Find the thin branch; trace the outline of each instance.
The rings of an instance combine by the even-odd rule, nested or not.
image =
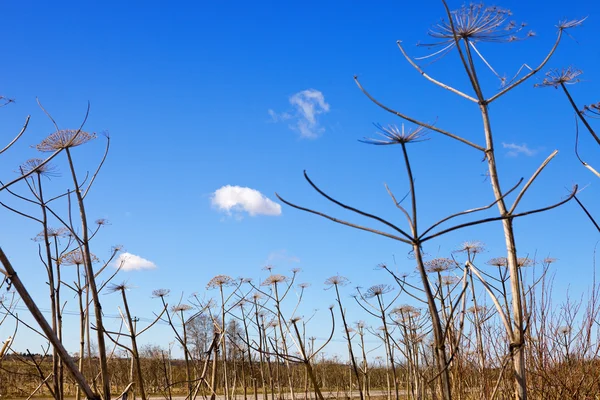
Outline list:
[[[569,92],[566,87],[564,83],[565,82],[560,82],[560,85],[567,97],[571,105],[582,122],[596,141],[599,146],[600,144],[600,139],[586,119],[584,117],[583,112],[581,112],[578,108]]]
[[[404,207],[402,207],[395,197],[391,190],[389,188],[387,184],[384,184],[386,190],[394,202],[397,208],[405,215],[413,233],[414,233],[414,228],[410,216]]]
[[[385,110],[403,119],[418,125],[437,132],[457,140],[483,152],[485,152],[484,148],[465,139],[461,137],[444,130],[436,127],[430,124],[425,123],[417,120],[406,115],[396,111],[384,105],[377,100],[366,91],[360,83],[357,76],[355,76],[354,79],[360,90],[374,103]]]
[[[535,68],[530,71],[530,72],[520,79],[499,92],[494,95],[490,98],[486,100],[486,103],[489,104],[501,96],[505,94],[527,80],[542,69],[552,56],[557,48],[561,40],[563,29],[561,28],[558,33],[557,38],[553,46],[550,51],[542,62]]]
[[[594,225],[599,232],[600,232],[600,227],[593,217],[589,212],[587,209],[576,196],[573,196],[575,200],[585,213]]]
[[[412,242],[401,237],[394,235],[381,231],[366,227],[358,225],[342,220],[335,218],[323,213],[310,209],[293,204],[284,199],[276,193],[277,198],[288,206],[304,211],[317,215],[321,216],[334,222],[361,230],[367,231],[405,243],[412,244]]]
[[[465,227],[477,225],[485,223],[490,222],[508,219],[512,219],[532,214],[534,214],[550,210],[560,206],[564,204],[573,199],[577,192],[577,185],[575,185],[571,194],[565,199],[559,202],[549,206],[542,208],[528,211],[521,213],[511,215],[507,214],[497,217],[493,217],[471,222],[466,223],[454,226],[426,237],[420,240],[421,243],[455,230],[465,228]]]
[[[600,172],[599,172],[593,168],[593,167],[583,160],[581,158],[579,155],[578,150],[578,141],[579,131],[577,117],[575,120],[576,124],[575,153],[577,158],[582,164],[582,165],[593,173],[598,177],[600,178]]]
[[[505,313],[497,297],[491,290],[488,285],[486,281],[481,275],[478,270],[470,261],[466,261],[466,267],[471,269],[472,272],[477,276],[489,295],[496,307],[497,311],[501,318],[505,327],[507,334],[509,334],[512,340],[513,334],[513,329],[508,317]]]
[[[47,158],[35,168],[7,183],[8,184],[4,184],[0,187],[0,191],[1,191],[26,178],[32,174],[37,172],[41,168],[43,167],[53,159],[60,153],[64,150],[64,148],[60,148]],[[85,116],[77,132],[65,146],[66,147],[75,141],[81,130],[86,122],[89,115],[90,107],[89,101],[88,104]]]
[[[538,168],[531,177],[520,192],[509,211],[508,210],[508,214],[512,214],[516,208],[518,204],[526,192],[533,182],[542,171],[553,158],[558,154],[558,150],[554,150],[545,160]]]
[[[308,182],[317,192],[330,201],[339,206],[343,208],[354,212],[360,215],[373,219],[386,225],[390,227],[403,235],[408,239],[412,239],[412,237],[395,225],[381,218],[369,213],[364,212],[353,207],[347,205],[339,201],[334,199],[323,191],[318,187],[312,181],[308,176],[306,171],[304,171],[304,177]]]
[[[443,83],[438,81],[431,77],[420,68],[408,55],[405,51],[402,45],[400,40],[398,40],[397,45],[405,58],[422,76],[431,82],[462,97],[478,104],[478,100],[466,94]]]
[[[434,228],[451,219],[457,217],[475,212],[482,211],[490,208],[496,204],[503,199],[512,192],[520,185],[524,178],[521,178],[517,183],[517,184],[499,198],[487,205],[482,207],[467,210],[448,216],[437,222],[430,227],[421,234],[420,237],[424,236]]]
[[[30,116],[27,116],[24,125],[21,130],[13,140],[1,150],[0,149],[0,154],[4,153],[6,151],[14,145],[22,135],[23,135],[27,128],[30,118]]]
[[[107,141],[105,151],[102,159],[97,169],[93,175],[87,188],[84,193],[83,192],[82,199],[86,197],[91,187],[94,182],[104,163],[107,157],[109,151],[110,145],[110,136],[106,135]]]

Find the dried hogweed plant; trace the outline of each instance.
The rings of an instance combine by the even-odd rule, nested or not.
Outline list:
[[[517,211],[517,207],[525,194],[545,167],[556,156],[557,150],[550,154],[521,189],[513,203],[508,205],[506,197],[518,188],[522,180],[508,190],[501,189],[499,174],[494,147],[495,140],[489,110],[489,105],[522,84],[542,69],[553,55],[565,31],[580,25],[582,21],[566,21],[559,24],[555,43],[539,64],[533,68],[527,66],[528,72],[522,76],[522,66],[511,81],[502,80],[503,88],[492,95],[485,95],[475,61],[477,56],[495,76],[500,77],[478,48],[478,43],[485,42],[491,43],[510,42],[531,36],[532,32],[522,34],[525,25],[511,22],[509,12],[499,8],[471,5],[451,11],[444,0],[446,18],[432,28],[430,35],[437,41],[431,45],[443,47],[426,58],[456,50],[469,83],[471,94],[441,82],[430,76],[417,64],[419,60],[409,56],[399,40],[398,46],[408,62],[425,78],[436,85],[476,104],[481,116],[484,145],[480,144],[430,123],[424,122],[384,105],[368,92],[355,76],[359,89],[375,104],[390,113],[417,126],[413,132],[423,133],[424,129],[444,135],[477,150],[487,163],[489,180],[491,184],[494,201],[487,205],[470,209],[453,214],[424,229],[419,226],[417,215],[417,199],[414,175],[407,148],[412,138],[404,132],[391,128],[383,131],[384,140],[365,140],[373,144],[397,144],[401,148],[409,186],[409,205],[406,209],[386,186],[387,191],[395,205],[401,212],[408,226],[407,230],[393,222],[351,206],[336,199],[322,190],[304,172],[305,180],[324,198],[345,209],[383,225],[390,231],[377,229],[343,220],[313,209],[297,205],[277,196],[281,201],[294,208],[320,216],[341,224],[380,235],[409,245],[416,261],[432,322],[437,375],[443,399],[452,399],[452,391],[445,331],[433,290],[429,282],[423,259],[422,249],[426,242],[453,231],[495,221],[501,221],[507,249],[507,264],[512,306],[506,317],[511,356],[513,362],[514,390],[516,399],[525,399],[527,388],[524,345],[524,319],[520,278],[513,221],[517,218],[553,209],[573,199],[576,193],[576,187],[568,197],[554,204],[526,211]],[[439,227],[458,217],[462,217],[494,207],[498,208],[499,216],[479,219],[457,224],[443,229]]]

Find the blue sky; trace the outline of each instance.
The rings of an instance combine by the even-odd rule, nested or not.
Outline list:
[[[4,32],[0,50],[3,57],[0,93],[17,102],[0,110],[3,143],[20,128],[26,115],[32,115],[28,131],[18,144],[0,159],[0,179],[9,180],[20,163],[38,154],[31,148],[54,129],[35,102],[37,95],[62,128],[77,128],[90,101],[92,107],[86,130],[111,133],[111,152],[88,201],[89,218],[107,218],[112,223],[94,241],[93,252],[105,259],[112,244],[123,244],[127,251],[155,263],[157,269],[122,272],[117,279],[135,286],[129,293],[134,314],[149,318],[160,306],[149,298],[153,289],[171,288],[171,302],[204,289],[207,282],[218,273],[264,279],[263,265],[273,263],[281,274],[295,266],[304,269],[299,280],[313,283],[305,304],[306,312],[332,303],[334,293],[322,291],[324,279],[339,272],[361,287],[389,281],[374,265],[396,261],[398,271],[414,271],[404,244],[350,229],[282,205],[280,215],[252,215],[242,211],[224,212],[211,203],[215,192],[226,185],[254,189],[276,203],[275,192],[294,202],[357,221],[366,222],[326,202],[305,183],[301,172],[306,169],[316,183],[340,200],[403,223],[382,185],[386,182],[399,197],[408,190],[399,147],[366,146],[357,140],[375,135],[374,123],[401,125],[401,121],[369,102],[352,81],[355,73],[371,93],[387,105],[483,144],[478,107],[427,82],[403,59],[395,40],[402,40],[411,55],[423,56],[431,51],[413,44],[428,41],[428,28],[445,14],[441,2],[295,2],[104,2],[61,2],[12,1],[0,4],[0,17]],[[541,7],[530,2],[505,1],[497,5],[512,9],[515,21],[526,21],[537,36],[526,41],[509,44],[481,44],[480,49],[499,74],[511,76],[524,64],[535,67],[553,44],[558,20],[588,17],[583,26],[570,32],[544,71],[491,106],[503,187],[510,187],[521,177],[527,178],[554,148],[561,151],[521,202],[522,209],[546,205],[562,198],[574,183],[587,187],[580,198],[600,217],[598,180],[578,164],[573,153],[575,123],[566,99],[557,89],[533,89],[548,69],[573,65],[584,70],[583,82],[571,88],[580,105],[599,101],[600,77],[596,71],[599,63],[600,5],[592,0],[565,5],[554,0]],[[425,226],[451,213],[489,203],[493,197],[479,152],[432,132],[428,141],[410,146],[420,204],[419,217]],[[558,257],[555,267],[557,293],[584,291],[590,281],[598,233],[574,203],[516,222],[520,254]],[[33,238],[40,227],[2,210],[0,243],[37,299],[45,299],[46,289]],[[480,240],[487,244],[489,258],[502,255],[503,237],[499,223],[454,233],[432,243],[425,250],[432,256],[446,256],[464,240]],[[431,75],[471,93],[454,51],[426,68]],[[83,175],[102,157],[104,142],[100,139],[74,152]],[[582,135],[582,156],[592,163],[600,158],[592,139]],[[499,82],[481,63],[479,68],[488,94],[498,89]],[[64,175],[49,182],[57,193],[69,186],[64,163],[58,162]],[[167,345],[161,327],[145,335],[144,341]],[[103,295],[105,313],[117,314],[117,296]],[[21,328],[16,349],[36,343],[35,337]],[[249,202],[251,209],[277,214],[277,206]],[[12,333],[12,326],[0,326],[2,339]],[[325,336],[327,331],[315,326],[316,336]],[[69,299],[66,310],[76,310],[76,303]],[[512,144],[527,150],[511,154]],[[357,309],[351,320],[365,319]],[[242,191],[238,200],[254,192]]]

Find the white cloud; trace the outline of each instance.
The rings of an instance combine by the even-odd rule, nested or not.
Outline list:
[[[315,89],[307,89],[294,94],[288,100],[294,109],[293,113],[286,112],[279,114],[270,108],[268,112],[274,122],[278,122],[293,119],[295,123],[289,127],[299,132],[301,137],[313,139],[321,135],[325,130],[320,124],[318,120],[318,115],[327,113],[330,109],[330,105],[325,100],[323,93]]]
[[[126,252],[120,254],[116,261],[114,263],[115,267],[121,266],[121,269],[126,271],[154,269],[158,267],[152,262],[139,256]]]
[[[268,112],[272,120],[272,122],[278,122],[288,120],[292,118],[292,117],[289,113],[285,112],[280,114],[276,113],[273,109],[269,109]]]
[[[506,156],[512,157],[516,157],[521,154],[525,155],[526,156],[532,156],[536,154],[538,150],[533,150],[531,149],[524,143],[520,145],[513,143],[506,143],[502,143],[504,149],[510,149]]]
[[[230,215],[237,212],[237,217],[243,211],[247,212],[250,216],[263,215],[276,216],[281,215],[281,206],[268,198],[258,191],[247,187],[226,185],[220,188],[213,193],[211,199],[212,205],[221,211],[223,211]]]
[[[273,251],[267,256],[266,264],[284,264],[299,263],[300,259],[297,257],[289,254],[286,249],[280,249],[282,250]]]

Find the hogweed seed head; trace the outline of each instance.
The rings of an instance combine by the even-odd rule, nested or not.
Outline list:
[[[550,257],[546,257],[542,262],[543,264],[548,265],[549,265],[558,261],[558,259]]]
[[[67,237],[70,233],[68,229],[63,227],[59,228],[50,228],[50,227],[46,229],[46,233],[49,238],[62,238]],[[45,236],[43,231],[39,233],[32,239],[32,240],[36,242],[43,241]]]
[[[329,278],[324,282],[328,287],[329,288],[333,286],[343,286],[347,285],[350,281],[345,277],[340,275],[336,275]]]
[[[262,269],[270,272],[274,269],[274,266],[270,265],[267,265],[262,268]]]
[[[400,129],[394,125],[388,125],[386,128],[379,124],[375,124],[379,131],[378,133],[383,139],[367,138],[358,141],[368,144],[377,145],[383,145],[404,144],[424,141],[427,140],[426,135],[426,128],[419,126],[414,129],[409,129],[405,130],[404,123]]]
[[[157,289],[152,292],[152,297],[157,298],[163,298],[168,296],[170,292],[170,289]]]
[[[485,246],[482,242],[476,241],[467,241],[462,243],[460,247],[456,252],[462,252],[470,254],[479,254],[484,252],[485,250]]]
[[[365,293],[365,297],[370,298],[383,295],[384,294],[391,292],[394,288],[390,285],[384,284],[377,284],[379,285],[374,285],[369,288]]]
[[[193,308],[190,305],[186,304],[180,304],[172,307],[171,306],[171,311],[174,312],[184,312],[189,310]]]
[[[487,263],[488,265],[507,268],[508,266],[508,259],[505,257],[497,257],[490,259]],[[535,263],[534,261],[527,257],[518,257],[517,260],[517,266],[520,267],[526,267],[534,265]]]
[[[126,282],[123,282],[119,284],[111,284],[108,288],[108,292],[112,293],[120,291],[122,292],[130,289],[130,285],[129,287]]]
[[[489,265],[499,267],[506,267],[508,266],[508,262],[506,258],[507,257],[497,257],[491,259],[486,263]]]
[[[45,161],[44,159],[36,158],[31,158],[19,166],[19,171],[22,175],[26,175],[32,172],[39,175],[49,177],[54,177],[59,176],[57,169],[54,165],[48,162],[44,163]]]
[[[600,116],[600,102],[596,103],[584,106],[584,108],[582,111],[582,112],[587,114],[588,115],[593,114],[592,116],[594,117],[598,115]]]
[[[60,257],[59,262],[62,265],[77,265],[77,266],[85,264],[85,256],[78,248],[67,253]],[[96,263],[100,260],[94,254],[90,254],[92,263]]]
[[[234,279],[227,275],[218,275],[214,277],[208,282],[208,283],[206,288],[209,289],[220,288],[228,286],[234,284]]]
[[[562,326],[558,328],[558,330],[561,334],[566,335],[570,333],[571,331],[571,327],[567,326]]]
[[[535,265],[535,261],[527,257],[520,257],[518,258],[517,259],[517,266],[520,267],[527,267]]]
[[[442,285],[447,286],[452,286],[458,283],[460,279],[458,277],[451,275],[444,275],[446,276],[442,276],[441,282],[442,280]]]
[[[571,66],[561,69],[554,69],[547,72],[544,79],[543,79],[542,83],[534,85],[536,87],[552,87],[556,88],[564,84],[575,84],[580,82],[579,76],[584,72]]]
[[[521,33],[527,25],[523,23],[518,24],[510,19],[512,15],[511,11],[497,7],[488,7],[482,4],[465,5],[458,9],[451,12],[452,24],[448,20],[444,19],[432,27],[429,32],[430,36],[440,41],[428,44],[421,44],[424,46],[445,46],[454,44],[456,35],[457,39],[461,39],[474,42],[493,42],[497,43],[521,40],[536,35],[532,30],[523,35]],[[453,32],[452,25],[454,26]]]
[[[425,262],[425,268],[427,272],[431,273],[435,272],[436,273],[447,271],[452,269],[457,266],[455,261],[451,259],[447,258],[436,258]]]
[[[261,283],[261,286],[268,286],[275,285],[279,283],[287,282],[288,280],[289,279],[285,276],[280,274],[275,274],[271,275],[267,278]]]
[[[63,130],[59,130],[49,135],[37,145],[33,146],[39,151],[44,152],[52,152],[68,148],[79,146],[88,142],[96,138],[96,134],[80,130],[67,129]]]

